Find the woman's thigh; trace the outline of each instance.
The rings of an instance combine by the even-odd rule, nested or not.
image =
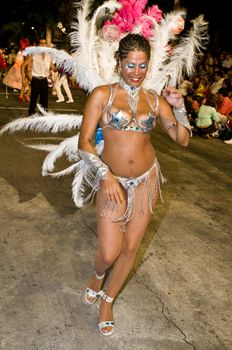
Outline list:
[[[116,205],[112,202],[108,203],[104,192],[100,189],[97,194],[96,204],[97,204],[96,208],[97,214],[97,227],[99,247],[100,251],[105,254],[118,256],[121,250],[122,245],[123,233],[121,229],[121,222],[114,222],[114,220],[119,214],[120,216],[126,211],[126,201],[120,205]]]
[[[152,210],[155,206],[160,194],[159,188],[159,184],[157,180],[156,168],[151,172],[149,181],[140,184],[135,190],[135,199],[133,204],[134,206],[132,217],[129,222],[126,223],[124,231],[122,230],[123,224],[123,220],[115,223],[114,220],[120,217],[125,213],[127,206],[127,198],[122,204],[118,205],[111,203],[107,206],[105,194],[100,190],[97,195],[97,216],[98,232],[100,247],[120,252],[124,246],[125,249],[137,250],[138,247],[143,237],[152,215]]]
[[[157,178],[156,169],[151,174],[149,183],[143,183],[138,186],[136,190],[135,202],[134,213],[132,219],[127,223],[123,241],[124,243],[124,249],[131,250],[132,252],[137,250],[144,235],[152,215],[152,211],[155,207],[159,198],[160,192],[159,188],[159,184]]]

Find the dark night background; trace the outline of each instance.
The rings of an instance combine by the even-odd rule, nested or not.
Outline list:
[[[45,33],[45,23],[50,23],[51,27],[56,28],[56,23],[61,20],[68,30],[72,17],[73,10],[72,7],[72,0],[12,0],[8,2],[4,2],[4,10],[1,8],[0,19],[0,47],[8,46],[11,41],[18,42],[22,36],[28,36],[36,39]],[[209,46],[218,49],[224,49],[231,52],[230,29],[230,19],[231,15],[228,6],[225,1],[213,3],[212,0],[179,0],[180,8],[187,8],[187,21],[196,18],[199,14],[204,14],[204,18],[209,22],[209,27],[210,41]],[[174,0],[163,0],[153,1],[149,0],[147,5],[157,4],[161,10],[165,13],[172,11],[174,6]],[[105,1],[98,0],[93,3],[96,7]],[[61,40],[67,40],[63,34],[61,34]],[[34,32],[30,27],[34,25],[35,27]]]

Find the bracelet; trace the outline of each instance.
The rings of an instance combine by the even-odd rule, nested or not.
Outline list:
[[[173,114],[174,112],[175,117],[178,122],[189,130],[191,135],[192,135],[192,132],[191,127],[189,121],[187,117],[187,114],[184,103],[183,103],[181,107],[177,108],[174,107],[173,110]]]
[[[79,153],[82,159],[89,165],[93,167],[97,170],[97,173],[101,179],[105,180],[109,171],[109,168],[100,158],[93,154],[89,152],[82,150],[79,149]]]

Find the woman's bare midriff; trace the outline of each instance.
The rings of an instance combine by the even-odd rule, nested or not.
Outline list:
[[[156,156],[154,149],[150,141],[150,135],[139,132],[108,129],[109,130],[104,130],[104,149],[101,158],[110,168],[113,173],[118,176],[127,177],[136,177],[141,175],[147,171],[153,164]]]

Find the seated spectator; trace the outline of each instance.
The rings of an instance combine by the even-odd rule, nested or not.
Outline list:
[[[197,114],[199,110],[201,103],[201,98],[198,97],[200,96],[196,96],[193,92],[189,92],[188,95],[185,96],[185,104],[189,121],[191,126],[196,127],[196,125],[195,121],[197,117]]]
[[[231,54],[227,53],[225,58],[223,62],[222,63],[222,67],[228,69],[230,69],[232,66],[232,58]]]
[[[217,112],[219,113],[219,117],[221,121],[221,122],[225,124],[227,122],[228,118],[232,111],[232,102],[230,98],[228,96],[228,91],[226,88],[222,87],[217,93],[216,95],[217,99]]]
[[[204,76],[201,76],[199,83],[196,89],[195,90],[196,95],[197,95],[203,98],[206,97],[206,96],[209,91],[209,84],[208,79],[206,75],[202,75]]]
[[[232,139],[232,113],[229,117],[229,118],[226,124],[221,126],[221,127],[218,131],[218,136],[221,140],[226,141],[228,141]],[[227,142],[225,143],[229,143],[231,142]]]
[[[212,83],[210,87],[210,91],[212,94],[216,94],[223,85],[224,79],[224,72],[221,70],[219,70],[215,72],[215,79],[213,83]]]
[[[196,121],[196,125],[198,133],[198,135],[204,138],[209,139],[212,133],[216,131],[217,130],[219,125],[220,119],[216,110],[215,96],[213,94],[209,93],[205,99],[204,98],[203,103],[200,107],[197,116]]]

